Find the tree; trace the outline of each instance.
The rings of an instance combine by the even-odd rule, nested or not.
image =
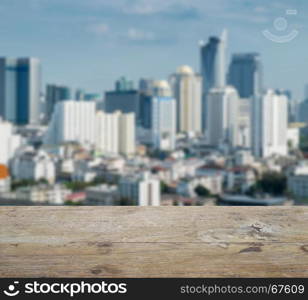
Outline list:
[[[161,191],[162,194],[167,193],[169,192],[169,188],[167,184],[165,182],[161,181],[160,185]]]
[[[256,186],[256,190],[258,190],[271,195],[278,196],[284,195],[287,189],[287,179],[285,175],[281,173],[270,171],[272,172],[267,172],[263,174],[262,178],[257,182]]]
[[[208,189],[201,185],[199,185],[194,189],[196,190],[194,190],[196,194],[200,197],[207,197],[211,195],[210,191]]]

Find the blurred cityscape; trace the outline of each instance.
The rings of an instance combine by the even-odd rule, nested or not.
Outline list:
[[[305,99],[296,99],[289,89],[265,88],[263,72],[262,53],[235,53],[227,63],[228,32],[224,30],[220,36],[212,36],[200,45],[200,68],[198,72],[188,65],[179,66],[172,74],[166,74],[166,79],[154,78],[141,78],[138,84],[125,77],[119,77],[113,90],[98,94],[83,89],[73,90],[68,86],[50,83],[42,89],[41,61],[37,58],[0,58],[0,205],[136,205],[140,206],[243,205],[308,205],[308,127],[308,85],[305,87]]]

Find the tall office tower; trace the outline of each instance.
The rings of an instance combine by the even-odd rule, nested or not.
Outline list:
[[[233,87],[227,86],[228,87],[216,88],[211,89],[208,95],[207,126],[207,140],[210,145],[217,146],[227,144],[233,147],[238,146],[238,131],[239,101],[239,97],[237,91]]]
[[[122,198],[132,201],[137,205],[142,206],[160,206],[160,199],[161,195],[160,188],[160,181],[156,179],[150,177],[150,174],[146,172],[142,176],[138,175],[135,176],[125,177],[120,180],[119,187],[120,194]]]
[[[284,95],[279,95],[272,90],[268,90],[265,94],[260,97],[256,97],[253,99],[252,112],[252,146],[254,155],[258,157],[268,157],[275,154],[284,156],[288,154],[287,139],[287,130],[288,126],[287,115],[287,97]]]
[[[148,129],[152,128],[151,127],[151,101],[153,94],[153,86],[155,82],[153,79],[149,79],[142,78],[139,82],[139,87],[140,107],[140,123],[141,127]]]
[[[139,90],[140,94],[149,95],[153,94],[152,93],[153,85],[155,81],[153,79],[149,79],[141,78],[139,82]]]
[[[96,150],[107,155],[114,155],[121,154],[127,156],[133,155],[135,152],[135,119],[134,113],[124,114],[119,111],[112,113],[108,114],[102,111],[99,111],[96,116]]]
[[[229,67],[228,80],[228,84],[234,86],[238,91],[240,98],[250,98],[261,95],[263,88],[263,80],[262,65],[259,53],[244,53],[242,54],[237,54],[233,55],[232,60]]]
[[[140,116],[140,100],[139,91],[133,89],[133,85],[131,81],[128,81],[124,78],[122,78],[116,82],[116,87],[115,91],[106,92],[105,99],[105,111],[108,113],[112,113],[119,110],[123,113],[134,113],[136,117],[136,122],[139,122]]]
[[[46,107],[45,114],[46,112],[45,118],[45,122],[49,122],[53,112],[55,106],[58,102],[71,99],[71,91],[69,87],[65,86],[58,85],[52,84],[48,84],[46,88]]]
[[[68,100],[56,104],[49,126],[44,139],[44,144],[60,144],[65,142],[69,142],[73,141],[78,142],[81,144],[85,144],[94,145],[96,136],[95,127],[95,122],[96,110],[95,102],[91,102]]]
[[[203,82],[202,83],[202,127],[204,131],[207,123],[206,118],[207,103],[206,98],[211,88],[218,88],[226,86],[226,59],[227,37],[227,32],[228,31],[224,30],[220,38],[216,37],[210,37],[208,43],[201,46],[201,67],[200,69]]]
[[[10,122],[4,121],[3,121],[0,116],[0,164],[2,164],[8,166],[10,159],[13,158],[16,151],[23,143],[23,140],[21,136],[14,133],[14,127]]]
[[[75,93],[75,98],[77,101],[81,101],[85,100],[85,91],[82,89],[77,89]]]
[[[298,104],[298,121],[304,123],[306,123],[308,126],[308,99],[307,99]]]
[[[134,86],[133,81],[129,80],[128,81],[125,77],[121,77],[120,79],[116,81],[116,90],[119,91],[123,91],[134,90]]]
[[[202,132],[201,124],[202,92],[202,77],[194,73],[192,69],[188,66],[182,66],[177,69],[175,74],[171,75],[170,82],[173,92],[175,98],[177,103],[177,132],[183,132],[197,134]]]
[[[35,58],[20,58],[16,59],[0,58],[0,116],[4,119],[19,125],[34,124],[38,124],[40,121],[41,97],[41,72],[40,61]]]

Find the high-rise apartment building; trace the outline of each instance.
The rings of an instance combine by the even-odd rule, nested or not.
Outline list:
[[[234,86],[238,91],[240,98],[249,98],[261,95],[263,88],[263,80],[262,65],[259,53],[245,53],[243,54],[237,54],[233,55],[231,63],[229,67],[228,80],[228,84]]]
[[[177,131],[181,132],[197,134],[202,132],[201,124],[202,104],[202,79],[199,75],[194,73],[192,69],[188,66],[182,66],[177,69],[175,74],[171,75],[170,82],[177,105]]]
[[[58,144],[75,141],[84,144],[94,145],[96,137],[95,130],[95,122],[96,106],[94,102],[77,101],[67,100],[56,104],[49,126],[45,136],[45,144]]]
[[[18,125],[35,124],[39,124],[40,120],[41,106],[41,70],[40,61],[35,58],[20,58],[16,59],[0,58],[0,116],[4,119]]]
[[[102,111],[99,111],[96,116],[96,150],[103,154],[110,155],[114,155],[121,154],[127,156],[133,155],[135,152],[135,118],[134,113],[124,114],[119,111],[112,113],[106,113]]]
[[[251,99],[244,98],[240,98],[238,102],[238,133],[237,144],[239,147],[246,148],[251,148]]]
[[[280,95],[269,89],[265,94],[260,97],[256,97],[253,99],[252,112],[252,147],[254,155],[258,157],[268,157],[272,155],[280,155],[284,156],[288,154],[287,137],[288,119],[287,121],[288,101],[286,95]]]
[[[207,126],[207,140],[209,145],[215,146],[219,146],[225,144],[235,147],[238,146],[238,132],[239,110],[239,97],[237,91],[233,87],[227,86],[228,87],[216,88],[211,89],[208,95]]]
[[[84,145],[88,145],[94,147],[99,153],[115,155],[120,154],[128,156],[135,153],[135,119],[133,113],[127,114],[123,114],[119,111],[109,114],[102,111],[96,112],[96,107],[95,102],[79,101],[71,101],[59,102],[56,106],[48,129],[44,139],[45,144],[59,144],[67,142],[77,142]]]

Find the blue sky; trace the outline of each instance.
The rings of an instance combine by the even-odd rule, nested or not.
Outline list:
[[[147,0],[0,0],[0,56],[35,56],[42,60],[44,82],[66,84],[74,88],[84,88],[90,92],[101,92],[112,88],[115,80],[123,74],[136,81],[141,77],[148,77],[160,79],[167,78],[180,64],[189,64],[199,72],[199,41],[208,39],[209,35],[217,35],[226,27],[229,32],[228,56],[235,52],[257,52],[261,53],[264,66],[266,87],[291,89],[297,97],[302,98],[304,85],[308,80],[308,2],[304,0],[269,1],[265,0]],[[268,28],[273,34],[283,35],[298,29],[299,35],[289,43],[279,44],[268,40],[261,33]],[[276,32],[272,22],[278,17],[285,17],[289,25],[285,31]],[[286,9],[297,9],[297,15],[286,15]]]

